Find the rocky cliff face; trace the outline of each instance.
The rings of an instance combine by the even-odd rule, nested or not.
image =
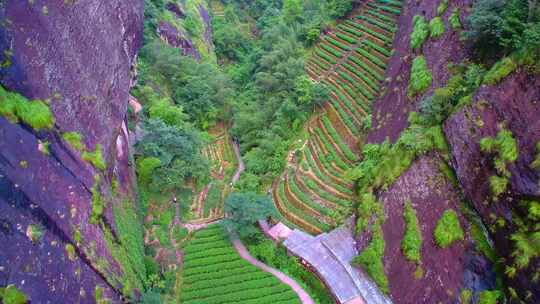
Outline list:
[[[523,201],[540,199],[539,171],[532,168],[532,164],[537,154],[536,144],[540,141],[540,122],[538,118],[540,113],[540,77],[529,75],[524,71],[518,71],[495,86],[482,87],[477,93],[472,104],[462,109],[447,120],[444,127],[447,139],[451,147],[452,157],[452,166],[455,170],[465,196],[472,204],[490,230],[496,249],[503,259],[502,263],[506,266],[513,267],[515,257],[511,255],[517,247],[510,237],[521,227],[519,223],[529,216],[528,206],[523,204]],[[495,136],[503,129],[511,131],[517,142],[518,156],[516,162],[507,166],[511,175],[509,184],[506,191],[496,198],[490,189],[489,178],[497,174],[493,161],[493,156],[481,151],[479,142],[482,138]],[[506,277],[507,283],[516,290],[518,296],[532,303],[539,303],[540,293],[535,277],[540,264],[538,259],[534,259],[523,269],[518,268],[516,276]]]
[[[191,56],[198,60],[205,58],[215,58],[212,32],[211,19],[208,10],[204,1],[196,0],[181,2],[177,1],[169,2],[162,8],[157,8],[160,13],[155,16],[157,22],[156,33],[162,40],[171,46],[180,49],[183,55]]]
[[[488,229],[496,251],[501,257],[500,272],[504,277],[504,283],[514,290],[521,299],[528,303],[538,303],[539,290],[534,276],[538,268],[538,260],[533,259],[525,269],[521,269],[513,276],[504,276],[504,267],[513,265],[515,245],[511,238],[518,229],[518,223],[527,217],[527,208],[519,201],[539,199],[539,173],[530,166],[537,154],[536,144],[539,140],[540,88],[540,78],[521,70],[494,86],[480,88],[473,97],[472,105],[463,108],[448,118],[444,124],[444,132],[450,148],[450,159],[448,163],[457,176],[457,183],[452,185],[450,176],[441,173],[440,166],[442,160],[439,155],[429,154],[417,159],[405,173],[388,189],[378,194],[379,201],[383,203],[387,218],[383,227],[386,243],[384,262],[392,299],[399,303],[427,303],[457,303],[461,289],[476,291],[495,288],[495,265],[478,251],[478,242],[472,238],[471,225],[475,217],[464,209],[462,205],[468,205]],[[401,16],[394,46],[395,52],[389,64],[385,91],[374,104],[373,119],[373,128],[367,138],[370,143],[379,143],[388,138],[393,143],[408,125],[407,119],[411,111],[418,111],[423,97],[433,94],[434,89],[444,86],[449,78],[448,64],[460,62],[468,56],[468,46],[460,40],[460,31],[451,30],[448,19],[454,8],[459,8],[463,25],[471,1],[452,1],[442,16],[447,31],[438,39],[428,38],[420,50],[412,51],[409,45],[413,15],[420,15],[429,20],[436,16],[438,1],[423,2],[406,2]],[[489,184],[489,177],[497,173],[493,163],[493,156],[480,151],[479,140],[485,136],[495,137],[502,127],[511,131],[518,142],[519,157],[516,162],[508,166],[511,176],[508,188],[495,202]],[[418,215],[424,239],[422,250],[422,265],[426,274],[420,279],[414,279],[415,265],[404,258],[399,246],[404,233],[403,206],[406,200],[410,200]],[[433,230],[443,211],[449,208],[455,210],[466,233],[465,240],[444,249],[438,248],[433,242]],[[412,58],[420,54],[424,55],[433,77],[432,85],[423,95],[412,98],[407,96]],[[361,239],[360,246],[366,241]]]
[[[136,54],[142,40],[143,1],[97,1],[93,0],[71,1],[38,0],[34,1],[7,0],[0,3],[0,49],[4,62],[0,71],[0,83],[8,90],[17,92],[29,99],[39,99],[48,102],[56,123],[51,130],[37,131],[22,123],[14,124],[0,116],[0,242],[5,245],[0,247],[0,285],[14,284],[35,303],[94,302],[95,285],[99,286],[105,296],[118,301],[122,288],[126,296],[142,286],[140,270],[129,267],[123,258],[130,258],[125,249],[126,245],[118,231],[114,209],[115,205],[127,201],[129,206],[135,208],[133,175],[129,163],[129,144],[125,119]],[[101,149],[105,167],[96,166],[82,158],[82,153],[61,138],[67,132],[76,132],[82,136],[83,151],[92,152]],[[90,219],[96,212],[99,203],[105,209],[92,224]]]

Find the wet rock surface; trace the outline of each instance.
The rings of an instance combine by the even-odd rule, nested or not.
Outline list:
[[[158,26],[157,32],[161,39],[171,46],[177,48],[181,49],[184,56],[191,56],[198,60],[202,59],[198,50],[197,50],[189,36],[186,32],[182,32],[177,29],[171,24],[165,21],[161,21]]]
[[[536,143],[540,141],[540,122],[538,118],[540,113],[540,77],[530,75],[522,70],[505,79],[497,86],[482,87],[477,93],[472,104],[462,109],[453,115],[445,122],[444,129],[452,152],[452,163],[466,198],[470,201],[486,225],[494,228],[497,220],[504,219],[505,225],[494,229],[491,234],[497,251],[505,260],[505,265],[510,265],[512,260],[511,255],[513,245],[509,238],[516,229],[514,217],[526,217],[529,211],[520,207],[519,201],[523,199],[540,199],[540,193],[538,181],[540,174],[530,166],[536,154]],[[511,176],[507,191],[494,202],[489,183],[489,177],[496,174],[492,156],[482,152],[479,143],[482,138],[495,136],[502,128],[511,131],[517,141],[519,154],[517,161],[507,166]],[[522,293],[529,290],[534,294],[531,304],[540,301],[540,291],[533,281],[532,276],[540,264],[537,258],[526,269],[522,269],[514,279],[506,278],[511,286]]]
[[[467,219],[460,213],[461,201],[459,190],[454,187],[440,168],[442,160],[436,155],[428,155],[418,159],[412,165],[388,190],[379,195],[379,201],[383,204],[387,218],[383,226],[383,230],[386,242],[384,259],[385,271],[389,280],[391,297],[394,303],[454,303],[459,296],[461,289],[475,289],[474,284],[481,284],[485,286],[494,285],[494,279],[491,267],[484,257],[477,256],[477,261],[484,267],[478,267],[473,263],[469,263],[469,257],[475,254],[472,240],[468,237],[463,241],[458,241],[446,248],[441,248],[436,245],[434,238],[434,232],[437,222],[445,210],[452,209],[459,214],[460,223],[464,231],[468,231],[469,225]],[[416,263],[407,260],[401,251],[401,243],[405,230],[405,223],[403,217],[404,204],[409,201],[417,213],[423,239],[421,251],[421,267],[424,273],[419,277],[415,277]],[[474,280],[465,280],[465,273],[474,274]]]
[[[473,2],[468,0],[450,1],[442,18],[445,24],[445,33],[437,39],[428,38],[420,49],[412,51],[410,45],[410,36],[413,27],[412,20],[415,15],[423,16],[428,22],[436,16],[438,1],[408,2],[403,8],[398,21],[398,29],[395,36],[393,48],[394,52],[389,62],[385,77],[385,81],[383,95],[373,103],[373,126],[368,136],[368,141],[379,143],[388,138],[392,142],[399,138],[400,133],[408,126],[408,112],[417,110],[423,97],[432,94],[435,88],[444,86],[450,76],[447,67],[450,62],[459,63],[466,55],[466,48],[460,41],[460,31],[453,31],[448,23],[448,18],[454,8],[459,8],[461,13],[461,21],[467,15],[465,10]],[[417,55],[424,55],[433,77],[433,83],[425,94],[412,98],[407,97],[408,86],[412,61]]]
[[[133,171],[129,164],[130,154],[127,129],[123,127],[133,75],[132,69],[142,38],[143,0],[97,1],[93,0],[67,1],[40,0],[32,1],[7,0],[0,3],[0,52],[10,64],[0,69],[0,82],[6,89],[17,92],[30,99],[40,99],[48,102],[55,118],[54,129],[38,132],[22,124],[12,124],[0,116],[0,221],[3,227],[0,231],[0,242],[9,245],[0,247],[0,285],[14,284],[27,294],[32,303],[94,303],[94,286],[102,286],[105,296],[117,302],[124,272],[106,239],[120,246],[116,238],[110,187],[114,179],[118,182],[118,200],[134,199]],[[82,159],[81,154],[62,140],[62,133],[70,131],[81,133],[87,151],[93,151],[98,144],[102,146],[106,169],[101,171]],[[92,210],[92,192],[97,174],[101,176],[99,191],[108,203],[105,211],[104,226],[89,223]],[[43,228],[42,236],[35,242],[25,235],[29,225]],[[39,149],[45,142],[49,143],[49,155]]]

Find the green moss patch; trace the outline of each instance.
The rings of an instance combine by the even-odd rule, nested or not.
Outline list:
[[[502,294],[501,292],[496,290],[492,291],[486,291],[488,290],[480,292],[478,300],[478,304],[497,304],[498,300],[502,298]]]
[[[0,288],[0,299],[2,303],[7,304],[24,304],[28,302],[28,299],[26,295],[15,286],[11,284],[4,288]]]
[[[412,50],[420,48],[425,41],[429,35],[429,27],[424,17],[416,14],[413,18],[413,29],[410,36],[410,46]]]
[[[367,272],[383,292],[388,294],[389,290],[388,279],[384,271],[383,259],[385,247],[385,242],[381,226],[380,224],[374,226],[372,239],[365,249],[358,256],[353,259],[352,264],[360,266]]]
[[[448,19],[451,27],[454,30],[460,29],[461,28],[461,24],[459,10],[458,8],[454,8],[451,14]]]
[[[48,129],[52,129],[54,125],[54,117],[48,105],[42,101],[38,100],[34,100],[30,101],[21,95],[13,92],[8,92],[0,85],[0,114],[13,123],[22,122],[30,126],[35,130]]]
[[[498,132],[496,137],[485,137],[480,140],[480,148],[482,152],[494,155],[493,159],[495,170],[497,171],[497,175],[492,175],[489,179],[490,188],[495,200],[503,193],[505,192],[509,183],[509,179],[511,175],[510,171],[507,169],[507,165],[513,163],[517,160],[519,154],[517,142],[513,136],[512,132],[508,130],[503,129]]]
[[[94,167],[101,170],[105,170],[106,169],[106,165],[102,155],[102,148],[101,144],[97,144],[95,147],[95,151],[93,152],[84,151],[82,154],[82,158],[86,161],[90,162]]]
[[[436,17],[432,19],[429,24],[431,36],[433,38],[437,38],[443,35],[445,31],[445,26],[443,22],[441,17]]]
[[[85,147],[82,141],[83,138],[81,134],[77,132],[67,132],[62,135],[63,139],[67,142],[75,149],[79,151],[83,151]]]
[[[437,223],[436,227],[434,231],[434,237],[437,245],[442,248],[446,248],[456,241],[463,240],[464,238],[464,233],[462,229],[456,212],[451,209],[449,209],[444,212],[442,216]]]
[[[444,14],[447,9],[448,5],[448,0],[441,0],[437,8],[437,15],[440,16]]]
[[[407,259],[416,263],[421,263],[421,249],[423,240],[416,212],[412,206],[410,201],[406,201],[404,208],[404,212],[403,215],[405,223],[405,233],[401,245],[402,250],[404,254]]]
[[[499,61],[495,64],[493,66],[486,74],[484,78],[484,83],[490,85],[494,85],[498,83],[517,69],[518,65],[511,57],[505,57]]]
[[[410,77],[408,91],[408,96],[411,98],[415,96],[423,93],[431,86],[432,82],[432,76],[431,72],[428,67],[424,56],[418,56],[413,60]]]

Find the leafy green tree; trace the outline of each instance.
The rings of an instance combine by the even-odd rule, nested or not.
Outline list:
[[[152,172],[152,186],[165,189],[171,189],[179,185],[183,184],[186,179],[193,178],[199,181],[207,181],[209,174],[209,163],[207,159],[203,157],[201,153],[202,143],[198,134],[193,129],[181,129],[175,126],[170,126],[158,119],[150,119],[144,123],[144,137],[136,146],[137,153],[145,158],[149,158],[153,161],[142,161],[146,168],[154,168],[151,170],[143,170],[142,174],[150,174],[147,172]],[[158,167],[156,159],[159,159],[160,164]]]
[[[255,226],[258,220],[263,219],[275,214],[275,209],[270,198],[264,195],[259,195],[253,192],[248,192],[244,193],[231,193],[226,200],[224,209],[226,216],[224,223],[227,227],[233,229],[242,237],[250,237],[256,234],[258,230]]]
[[[300,0],[284,0],[283,3],[283,16],[284,20],[288,23],[291,23],[298,20],[301,17],[302,13],[302,1]]]

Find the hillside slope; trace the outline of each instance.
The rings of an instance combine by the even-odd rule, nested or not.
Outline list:
[[[384,207],[386,220],[382,226],[386,243],[383,261],[393,300],[399,303],[407,303],[413,297],[416,303],[454,303],[464,292],[473,294],[475,300],[487,290],[502,290],[512,302],[538,303],[537,269],[538,265],[537,248],[533,235],[534,216],[530,209],[539,198],[538,172],[532,164],[538,152],[536,145],[539,139],[538,121],[539,76],[526,69],[518,67],[511,75],[496,83],[484,84],[470,92],[464,89],[466,95],[442,124],[445,138],[450,148],[429,153],[419,152],[391,184],[375,189],[377,197]],[[388,139],[395,147],[414,146],[409,137],[418,129],[417,118],[409,116],[412,111],[423,113],[430,110],[426,105],[434,95],[440,96],[453,89],[460,80],[473,75],[472,46],[459,37],[468,28],[467,15],[472,4],[468,1],[430,1],[419,3],[406,3],[399,21],[393,56],[389,61],[385,94],[374,103],[372,128],[368,135],[368,143],[381,144]],[[420,280],[415,278],[415,265],[402,254],[401,243],[406,227],[403,217],[403,207],[410,201],[417,214],[423,240],[421,251],[421,266],[425,271]],[[435,224],[448,207],[456,212],[465,234],[463,240],[441,249],[435,242]],[[497,163],[497,152],[480,147],[483,138],[500,138],[505,135],[507,149],[513,150],[513,138],[516,142],[516,159],[511,154],[504,170]],[[425,59],[429,82],[421,92],[411,96],[412,75],[415,63],[419,57]],[[417,48],[411,48],[412,34],[415,30],[415,15],[423,18],[428,28],[424,42]],[[508,186],[495,196],[491,180],[508,169]],[[429,27],[438,16],[443,23],[443,34],[432,38]],[[518,241],[521,237],[529,242],[527,261],[519,260],[526,251]],[[365,234],[359,238],[359,247],[363,249],[371,236]],[[396,162],[395,167],[403,166]]]
[[[379,93],[386,65],[391,53],[390,47],[395,30],[395,21],[401,6],[400,2],[368,1],[361,5],[334,29],[321,37],[306,65],[306,70],[313,80],[324,84],[328,87],[330,100],[325,103],[320,111],[308,124],[309,138],[299,150],[289,155],[287,170],[272,191],[278,209],[287,220],[313,234],[317,234],[335,227],[349,215],[354,202],[353,183],[345,178],[346,171],[352,169],[359,160],[358,154],[366,133],[366,122],[371,111],[371,102]]]

